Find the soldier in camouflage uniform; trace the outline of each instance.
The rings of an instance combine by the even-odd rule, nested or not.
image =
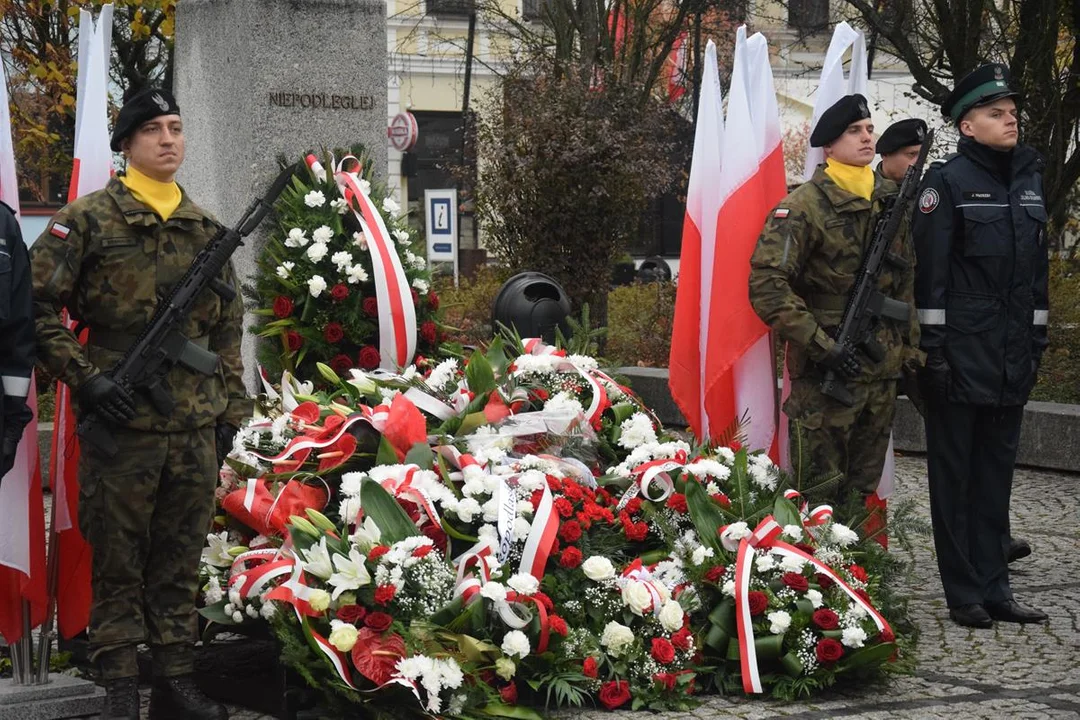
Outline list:
[[[828,163],[818,167],[813,178],[783,199],[769,216],[751,260],[750,299],[757,314],[787,342],[787,364],[793,385],[784,409],[791,420],[792,453],[800,452],[796,440],[800,428],[805,442],[804,453],[817,473],[840,473],[844,476],[835,493],[813,497],[817,501],[836,502],[846,500],[854,490],[866,497],[875,491],[882,471],[894,413],[897,381],[904,366],[918,364],[918,324],[913,311],[908,322],[882,320],[875,337],[887,352],[878,363],[832,340],[880,214],[898,191],[896,183],[876,175],[868,167],[874,156],[871,121],[864,97],[850,94],[824,112],[810,140],[814,147],[824,146]],[[885,295],[910,304],[913,299],[914,255],[906,224],[895,239],[877,288]],[[851,408],[820,392],[822,379],[830,368],[844,378],[856,401]]]
[[[219,226],[211,216],[192,202],[172,179],[184,156],[183,130],[175,100],[164,90],[147,90],[126,102],[119,116],[111,144],[128,158],[128,172],[60,210],[31,250],[40,362],[73,389],[75,414],[81,418],[92,412],[108,420],[120,452],[112,459],[84,441],[80,466],[80,528],[92,547],[93,601],[89,628],[90,650],[108,694],[103,718],[138,718],[136,645],[148,641],[152,651],[154,677],[150,718],[227,718],[226,709],[200,693],[192,682],[199,558],[210,523],[218,468],[241,421],[251,413],[242,380],[241,341],[242,304],[238,297],[227,303],[207,291],[187,320],[184,334],[221,357],[217,374],[205,376],[174,366],[166,381],[177,406],[170,416],[160,415],[141,393],[130,394],[106,375],[150,320],[159,297],[180,279]],[[90,331],[84,348],[57,315],[64,307]],[[237,287],[231,267],[222,281]]]

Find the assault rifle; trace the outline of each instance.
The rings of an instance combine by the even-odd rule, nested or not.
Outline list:
[[[165,382],[168,373],[176,364],[205,375],[213,375],[217,370],[219,359],[217,354],[194,343],[182,333],[182,328],[199,295],[208,287],[227,304],[235,298],[235,290],[218,279],[233,253],[242,243],[243,238],[255,230],[295,173],[295,165],[283,169],[263,198],[256,199],[247,209],[234,229],[221,227],[196,257],[184,276],[158,304],[150,321],[114,368],[108,372],[109,377],[127,390],[144,392],[157,413],[167,416],[173,412],[176,404]],[[109,457],[113,457],[118,449],[107,422],[97,413],[90,413],[80,422],[77,430],[80,437],[92,444]]]
[[[876,288],[891,246],[904,219],[910,218],[926,159],[933,142],[933,130],[925,135],[916,163],[907,169],[896,198],[889,208],[880,216],[855,283],[848,298],[842,320],[834,340],[854,350],[861,350],[875,363],[885,358],[886,351],[873,335],[882,317],[900,321],[909,321],[912,310],[910,304],[887,297]],[[834,370],[828,370],[821,386],[822,393],[850,407],[854,405],[854,397]]]

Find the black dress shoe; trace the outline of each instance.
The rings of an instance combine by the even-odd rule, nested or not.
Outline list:
[[[209,698],[199,690],[191,674],[172,677],[156,678],[153,683],[150,702],[149,715],[150,720],[228,720],[228,713],[225,706]]]
[[[951,619],[958,624],[962,626],[978,628],[991,628],[993,624],[991,616],[981,604],[968,604],[949,609],[949,614]]]
[[[104,705],[100,717],[104,720],[139,720],[140,699],[138,692],[138,681],[136,677],[108,680],[104,683],[106,694]]]
[[[1010,563],[1031,555],[1031,547],[1027,541],[1022,539],[1011,538],[1006,560]]]
[[[987,610],[992,618],[999,621],[1017,623],[1040,623],[1048,620],[1048,616],[1043,612],[1033,608],[1022,605],[1013,600],[1009,600],[1005,602],[987,605]]]

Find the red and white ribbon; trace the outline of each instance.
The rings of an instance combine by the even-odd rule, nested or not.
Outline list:
[[[412,463],[407,465],[399,466],[396,474],[382,481],[381,486],[396,498],[403,498],[415,503],[431,522],[437,527],[441,527],[441,520],[434,503],[428,493],[417,486],[413,485],[413,481],[420,468]],[[422,520],[418,526],[423,524]]]
[[[593,425],[597,425],[604,410],[608,405],[606,392],[593,376],[594,371],[583,368],[565,356],[564,352],[546,344],[540,338],[528,338],[523,340],[523,345],[527,354],[535,356],[552,355],[564,358],[555,364],[556,369],[563,372],[577,372],[586,382],[590,386],[591,394],[591,399],[589,407],[585,409],[585,416]]]
[[[283,450],[276,455],[270,456],[253,451],[250,453],[257,458],[272,463],[281,464],[287,461],[302,463],[312,450],[328,447],[334,444],[344,436],[352,426],[359,422],[367,422],[377,431],[381,432],[385,427],[386,419],[388,410],[383,406],[379,406],[373,410],[365,406],[361,406],[358,412],[353,413],[346,417],[333,434],[326,438],[320,440],[310,435],[300,435],[291,439]]]
[[[245,552],[236,557],[230,569],[229,587],[237,589],[243,599],[250,599],[259,596],[268,583],[279,577],[292,574],[295,563],[294,559],[282,555],[279,549],[266,549]]]
[[[670,476],[671,471],[683,468],[687,462],[687,453],[682,450],[678,450],[674,459],[658,459],[641,464],[632,470],[632,476],[636,479],[624,493],[617,506],[617,511],[622,510],[635,496],[640,495],[651,502],[663,502],[674,492],[674,482]],[[650,495],[650,488],[655,482],[659,488],[659,493],[655,495]]]
[[[415,387],[411,387],[403,393],[405,397],[411,401],[421,410],[427,412],[439,420],[444,421],[458,414],[454,407]]]
[[[535,512],[531,527],[524,546],[518,572],[529,573],[539,581],[544,577],[546,565],[556,538],[559,527],[559,516],[553,505],[554,500],[549,485],[545,482],[541,500]]]
[[[825,524],[833,515],[833,508],[829,505],[819,505],[810,512],[808,502],[804,501],[798,506],[804,526],[811,527]],[[784,497],[796,503],[801,496],[798,491],[790,488],[784,491]]]
[[[400,370],[411,363],[416,351],[417,320],[410,287],[394,243],[377,208],[362,187],[358,173],[344,170],[349,161],[361,165],[354,156],[346,156],[336,165],[334,177],[339,189],[367,239],[367,245],[371,257],[379,311],[379,333],[381,365],[385,369]]]
[[[351,679],[351,675],[345,655],[339,651],[324,637],[307,623],[307,630],[310,638],[318,649],[323,654],[342,680],[349,687],[354,690],[358,689]],[[299,610],[294,608],[298,619],[304,625],[304,619]]]

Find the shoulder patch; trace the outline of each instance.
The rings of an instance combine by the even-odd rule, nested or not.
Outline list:
[[[940,202],[940,197],[936,189],[932,188],[927,188],[920,197],[919,202],[919,208],[922,213],[926,214],[930,214],[936,209]]]
[[[779,219],[784,219],[788,217],[790,213],[790,208],[776,208],[774,211],[774,218]]]
[[[60,239],[66,239],[66,238],[70,232],[70,228],[59,223],[54,222],[50,226],[49,230],[50,234]]]

